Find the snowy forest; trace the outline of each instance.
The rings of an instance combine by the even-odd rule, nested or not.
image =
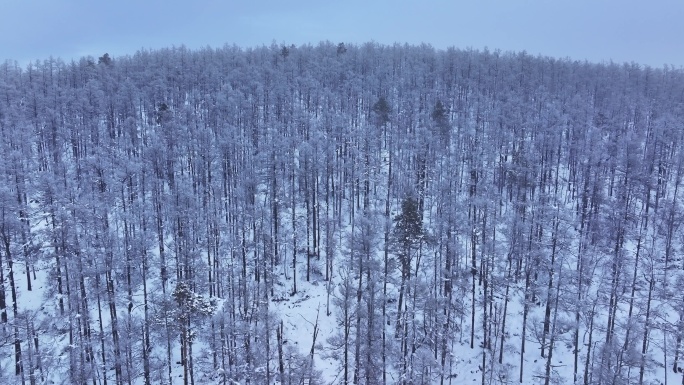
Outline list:
[[[0,68],[0,384],[150,385],[479,384],[684,384],[684,209],[680,187],[684,173],[684,71],[680,68],[585,62],[508,52],[409,45],[322,43],[316,44],[191,49],[181,46],[118,57],[86,57],[68,62],[52,58],[23,66],[8,60]]]

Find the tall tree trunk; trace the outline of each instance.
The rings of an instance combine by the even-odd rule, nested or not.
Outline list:
[[[279,380],[281,384],[284,384],[285,376],[284,366],[283,347],[283,322],[282,319],[278,328],[277,326],[276,332],[278,348],[278,366]]]
[[[3,256],[0,252],[0,323],[5,324],[8,322],[7,306],[6,299],[6,294],[4,282],[5,282],[4,273],[5,270],[3,262]]]
[[[111,270],[113,266],[107,265],[106,268],[106,278],[107,292],[110,314],[112,338],[114,350],[115,372],[115,376],[117,385],[122,384],[122,375],[123,375],[121,359],[121,353],[119,333],[118,318],[116,306],[114,281]]]
[[[360,380],[361,352],[361,344],[362,338],[361,323],[362,303],[363,281],[364,267],[363,262],[364,256],[358,255],[358,284],[356,292],[355,331],[356,331],[355,342],[354,361],[355,365],[353,377],[353,384],[358,384]],[[352,235],[352,243],[354,237]],[[368,368],[364,369],[368,371]]]
[[[653,291],[655,287],[655,278],[652,271],[651,274],[650,279],[648,279],[649,285],[647,300],[646,305],[646,311],[644,323],[644,329],[643,333],[641,355],[640,359],[639,374],[639,385],[643,385],[645,371],[646,357],[649,340],[650,327],[651,307],[652,297]],[[683,380],[684,382],[684,375]]]
[[[500,344],[499,351],[499,358],[498,360],[499,364],[503,364],[503,358],[505,343],[506,331],[506,327],[507,311],[509,300],[509,293],[511,281],[513,279],[512,272],[512,262],[509,257],[508,266],[508,271],[506,275],[506,285],[504,297],[504,303],[502,315],[501,334]]]
[[[21,341],[19,333],[18,320],[18,308],[16,286],[14,277],[13,258],[11,247],[10,235],[5,227],[5,212],[3,208],[2,213],[3,224],[0,230],[0,234],[3,240],[5,251],[5,257],[7,261],[9,284],[10,284],[14,325],[14,340],[15,370],[15,375],[22,375],[23,371]]]
[[[594,304],[591,311],[588,315],[590,320],[588,335],[587,352],[585,361],[584,374],[583,381],[584,379],[584,385],[590,385],[592,382],[593,373],[590,372],[590,367],[592,355],[592,349],[594,326],[594,322],[595,310],[596,304]]]
[[[544,385],[550,385],[551,377],[551,372],[553,352],[556,339],[556,328],[557,324],[558,308],[560,293],[560,288],[562,272],[562,268],[559,268],[559,274],[558,279],[555,290],[555,297],[553,300],[553,318],[551,327],[550,332],[548,354],[545,367],[545,381]],[[556,239],[558,227],[556,222],[554,233],[554,247]]]
[[[521,343],[520,357],[519,378],[519,382],[523,384],[524,362],[524,358],[526,343],[527,321],[529,310],[530,292],[529,294],[530,286],[530,266],[525,266],[525,285],[523,303],[523,318],[522,322]]]

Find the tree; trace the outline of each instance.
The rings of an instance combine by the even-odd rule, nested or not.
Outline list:
[[[385,97],[381,96],[373,106],[372,111],[374,115],[374,124],[378,127],[382,127],[386,125],[390,120],[391,108]]]
[[[442,103],[439,99],[435,104],[432,111],[430,116],[440,137],[443,144],[448,145],[449,141],[451,128],[449,122],[449,111]]]
[[[175,310],[175,318],[180,330],[181,358],[181,363],[183,367],[183,374],[184,384],[194,383],[193,376],[193,361],[192,350],[193,342],[196,337],[196,333],[193,329],[192,324],[215,313],[216,309],[216,303],[203,297],[193,292],[190,288],[189,284],[185,282],[178,282],[172,294],[177,306]]]
[[[337,51],[336,51],[338,56],[343,54],[347,52],[347,49],[344,43],[342,42],[340,43],[338,43],[337,47]]]
[[[420,245],[424,237],[421,218],[418,207],[418,203],[413,197],[407,197],[402,200],[401,207],[401,213],[394,218],[395,225],[393,231],[393,237],[399,262],[401,278],[397,304],[397,318],[395,328],[396,338],[400,340],[402,353],[401,357],[400,370],[401,376],[405,379],[409,370],[408,365],[408,330],[409,314],[405,299],[408,283],[411,278],[412,266],[413,260]]]
[[[98,64],[103,64],[107,66],[111,65],[112,64],[112,60],[108,53],[105,53],[104,55],[98,58]]]

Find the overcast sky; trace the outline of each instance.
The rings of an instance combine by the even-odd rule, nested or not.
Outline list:
[[[245,47],[285,43],[296,45],[324,41],[354,43],[373,41],[381,43],[428,43],[437,48],[455,47],[480,49],[484,48],[519,51],[550,56],[595,61],[635,62],[660,67],[665,63],[684,67],[684,0],[676,0],[398,0],[185,0],[0,0],[0,61],[7,59],[17,60],[23,65],[32,60],[59,57],[67,61],[85,55],[99,56],[106,52],[113,56],[132,54],[140,48],[158,48],[184,44],[189,48],[220,47],[227,43]]]

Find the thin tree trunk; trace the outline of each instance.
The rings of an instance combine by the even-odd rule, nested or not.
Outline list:
[[[106,278],[107,288],[107,293],[110,313],[112,337],[114,348],[115,370],[115,376],[117,385],[122,384],[122,375],[121,354],[119,334],[118,319],[115,298],[114,278],[112,277],[111,266],[107,266]]]
[[[584,385],[590,385],[592,379],[590,376],[590,367],[592,350],[594,322],[595,308],[595,303],[589,316],[590,318],[588,342],[587,347],[587,353],[585,362],[584,375]]]
[[[639,370],[639,385],[642,385],[643,383],[645,371],[646,355],[649,341],[650,322],[652,295],[655,285],[655,278],[652,274],[649,280],[649,289],[647,298],[645,319],[644,324],[644,329]],[[684,382],[684,375],[683,380]]]
[[[558,311],[558,306],[560,293],[560,289],[562,269],[559,269],[559,273],[555,296],[554,301],[553,318],[551,327],[550,332],[551,333],[550,338],[548,352],[548,356],[546,361],[545,370],[545,381],[544,385],[550,385],[551,377],[551,367],[554,347],[556,339],[556,331]],[[554,248],[555,244],[557,229],[557,221],[554,232]]]
[[[101,278],[100,274],[96,274],[95,279],[95,286],[97,299],[98,315],[98,323],[100,334],[101,361],[101,365],[103,376],[103,385],[107,385],[108,378],[107,373],[107,361],[106,356],[105,333],[103,325],[103,321],[101,299],[101,289],[100,282]]]
[[[292,263],[293,281],[293,285],[291,295],[294,295],[298,293],[297,286],[297,231],[295,191],[295,180],[294,163],[291,178],[291,209],[292,231],[293,246],[292,253]]]
[[[555,272],[555,265],[557,242],[558,223],[559,221],[557,212],[554,218],[552,241],[551,260],[550,262],[551,266],[548,273],[547,295],[545,307],[545,314],[543,324],[543,329],[541,345],[541,357],[545,357],[546,339],[550,330],[551,316],[551,308],[553,283],[553,279]]]
[[[8,322],[7,306],[6,299],[6,294],[4,282],[5,282],[4,273],[5,269],[3,265],[3,257],[1,252],[0,254],[0,323],[5,324]],[[61,290],[61,284],[60,287]]]
[[[529,309],[529,297],[530,275],[529,266],[527,266],[525,273],[525,286],[524,295],[523,312],[523,316],[521,338],[520,364],[519,373],[519,382],[523,384],[524,362],[524,358],[526,342],[526,337],[527,321]]]
[[[506,286],[504,298],[504,304],[502,316],[501,333],[500,345],[499,352],[499,364],[503,364],[503,357],[505,344],[506,328],[507,311],[509,300],[509,292],[512,276],[512,262],[509,257],[507,277],[506,282]]]
[[[355,367],[353,377],[353,384],[358,384],[360,379],[360,372],[361,358],[360,354],[361,342],[361,320],[362,306],[361,299],[362,301],[364,267],[363,262],[363,256],[359,255],[358,257],[358,274],[359,278],[356,293],[356,312],[355,316],[356,320],[355,330],[356,328],[355,346],[354,359]],[[353,226],[352,231],[353,233]]]
[[[5,248],[5,256],[7,261],[8,273],[12,303],[14,326],[14,343],[15,365],[15,375],[20,376],[23,372],[22,355],[21,342],[19,334],[18,323],[16,322],[18,318],[18,308],[16,286],[14,277],[13,258],[11,248],[9,235],[3,224],[0,230],[0,235],[2,236]],[[2,216],[4,223],[5,212],[3,208]]]
[[[282,319],[279,326],[276,330],[277,341],[278,347],[278,369],[280,380],[279,380],[281,384],[284,384],[285,377],[284,368],[283,345],[283,322]]]

